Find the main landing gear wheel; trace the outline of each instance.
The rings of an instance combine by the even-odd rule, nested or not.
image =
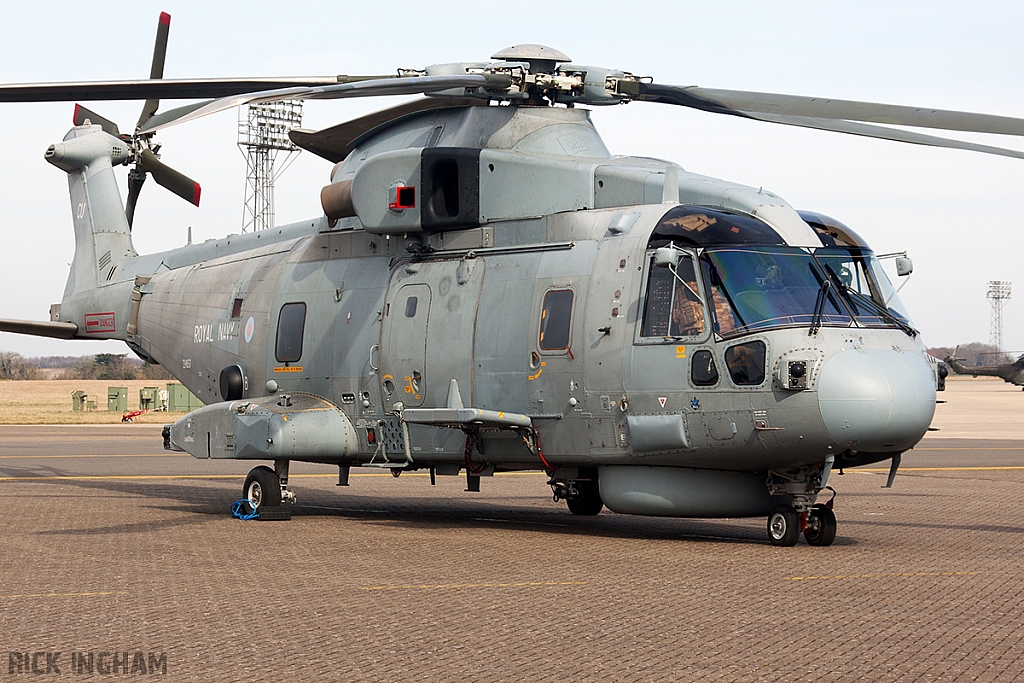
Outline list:
[[[254,510],[261,507],[281,507],[281,495],[280,480],[274,470],[266,466],[258,466],[251,470],[246,478],[243,490],[243,496]]]
[[[824,505],[819,504],[814,506],[808,514],[807,523],[804,534],[809,545],[816,546],[829,546],[835,541],[837,526],[836,518],[833,511]]]
[[[604,507],[600,494],[596,472],[591,480],[578,480],[574,482],[577,494],[566,499],[568,508],[572,514],[577,515],[591,516],[599,514]]]
[[[800,532],[800,515],[791,505],[780,505],[775,507],[768,518],[767,527],[769,537],[772,544],[776,546],[788,547],[796,545]]]

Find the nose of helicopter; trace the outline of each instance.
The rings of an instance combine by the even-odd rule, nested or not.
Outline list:
[[[818,385],[819,406],[823,421],[832,437],[840,443],[853,445],[858,450],[888,452],[910,448],[925,434],[934,414],[936,395],[934,376],[927,362],[919,354],[894,350],[857,350],[843,351],[829,359],[822,368]]]

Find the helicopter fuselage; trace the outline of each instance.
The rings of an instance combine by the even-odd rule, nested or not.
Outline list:
[[[610,156],[582,110],[472,107],[407,117],[363,136],[331,176],[347,197],[340,211],[307,222],[136,257],[126,225],[95,233],[89,256],[96,263],[102,239],[115,239],[114,254],[99,255],[98,287],[70,284],[59,314],[93,337],[123,338],[142,357],[161,364],[208,405],[173,425],[167,442],[196,456],[331,462],[341,466],[374,465],[477,477],[502,470],[546,468],[556,485],[597,478],[604,503],[616,511],[685,516],[765,515],[782,500],[808,510],[833,469],[892,458],[921,440],[935,405],[935,370],[869,249],[852,231],[812,214],[800,215],[773,194],[684,172],[671,163]],[[110,173],[109,163],[69,170],[80,249],[93,213],[75,208],[96,201],[80,180]],[[85,126],[67,139],[104,134]]]

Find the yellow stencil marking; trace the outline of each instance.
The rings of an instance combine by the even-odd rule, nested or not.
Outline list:
[[[491,588],[524,587],[557,586],[568,586],[587,585],[589,582],[555,581],[546,581],[542,582],[521,582],[499,583],[475,583],[453,584],[416,585],[412,584],[404,585],[361,586],[362,590],[371,591],[394,590],[427,590],[450,589]]]
[[[300,366],[288,366],[286,367],[275,367],[274,370],[275,373],[302,372],[304,367]]]
[[[543,373],[543,369],[546,365],[546,362],[541,362],[540,367],[536,373],[536,374],[528,376],[528,381],[532,381],[539,377]]]
[[[881,578],[904,577],[929,577],[952,576],[970,576],[977,575],[979,572],[910,572],[906,573],[888,573],[866,574],[842,575],[802,576],[789,577],[784,580],[791,581],[818,580],[848,579],[853,579],[857,578],[866,579]]]
[[[4,600],[24,598],[51,597],[88,597],[99,596],[122,595],[128,594],[127,592],[121,591],[116,592],[112,591],[104,592],[61,593],[47,593],[25,594],[0,595],[0,600]]]
[[[686,359],[686,348],[685,344],[680,346],[676,346],[676,359]]]

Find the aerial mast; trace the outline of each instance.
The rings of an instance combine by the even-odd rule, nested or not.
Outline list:
[[[272,228],[275,223],[274,182],[287,168],[300,151],[287,136],[290,130],[301,126],[303,101],[295,100],[251,104],[247,107],[239,110],[238,143],[247,160],[247,173],[245,199],[242,221],[242,232]],[[279,170],[275,171],[275,164],[281,151],[285,153]]]

